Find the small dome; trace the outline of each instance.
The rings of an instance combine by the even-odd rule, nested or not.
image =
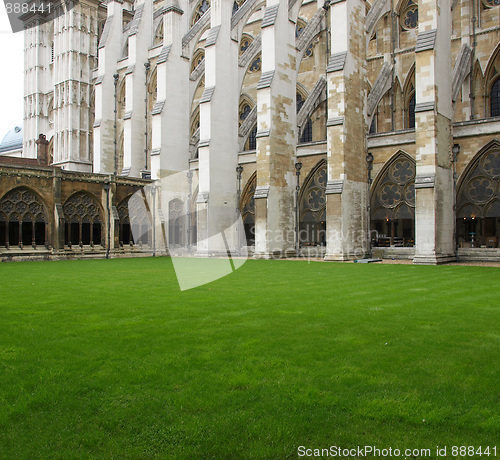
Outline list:
[[[0,154],[5,153],[10,151],[22,149],[23,143],[23,130],[22,125],[16,126],[7,133],[0,144]]]

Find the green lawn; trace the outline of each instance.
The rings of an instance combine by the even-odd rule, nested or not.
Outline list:
[[[239,271],[210,284],[180,293],[170,259],[164,258],[12,263],[0,264],[0,457],[7,459],[60,458],[298,458],[298,446],[315,447],[372,445],[382,448],[431,448],[434,452],[437,445],[495,446],[500,457],[500,268],[481,267],[314,263],[285,261],[248,261]]]

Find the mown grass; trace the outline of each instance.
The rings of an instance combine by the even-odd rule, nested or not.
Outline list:
[[[500,331],[500,269],[486,267],[336,264],[283,261],[249,261],[234,274],[195,289],[179,292],[171,261],[166,258],[14,263],[0,264],[0,457],[8,459],[29,458],[297,458],[298,446],[315,447],[373,445],[383,448],[433,448],[437,445],[495,445],[500,428]]]

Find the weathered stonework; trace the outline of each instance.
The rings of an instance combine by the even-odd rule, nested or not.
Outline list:
[[[206,236],[219,232],[234,220],[238,207],[249,220],[245,223],[249,247],[254,245],[256,258],[310,253],[315,246],[329,260],[348,260],[365,256],[374,243],[385,256],[411,258],[418,263],[439,263],[455,258],[457,244],[467,257],[476,249],[488,252],[487,238],[500,238],[500,217],[456,208],[455,202],[470,167],[492,142],[500,138],[500,119],[491,106],[493,87],[500,75],[500,7],[485,2],[420,0],[418,6],[418,22],[405,17],[407,2],[334,1],[290,2],[248,0],[233,10],[233,2],[173,0],[113,0],[106,3],[84,0],[56,21],[26,30],[25,112],[23,157],[35,160],[38,134],[46,134],[49,163],[82,174],[95,173],[164,179],[179,171],[199,171],[199,182],[185,206],[193,211],[191,234],[197,233],[197,250],[205,255],[227,249],[210,247]],[[405,188],[393,176],[393,166],[404,157],[411,166],[411,188]],[[326,170],[327,182],[312,183],[319,165]],[[255,200],[240,201],[254,180],[256,192]],[[372,153],[371,187],[368,183],[366,155]],[[297,235],[307,226],[306,236],[297,249]],[[294,164],[300,162],[299,191]],[[460,153],[454,158],[451,146],[460,144]],[[242,241],[228,242],[236,251]],[[469,241],[480,230],[481,241]],[[244,167],[239,181],[235,166]],[[371,203],[387,203],[375,210]],[[458,214],[464,223],[459,229]],[[204,221],[211,214],[213,222]]]

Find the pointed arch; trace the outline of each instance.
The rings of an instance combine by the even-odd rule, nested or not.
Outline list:
[[[247,244],[247,246],[251,246],[255,244],[255,202],[254,197],[257,181],[257,174],[255,171],[248,180],[242,192],[239,207],[241,214],[244,227]]]
[[[191,72],[194,72],[198,67],[204,60],[205,58],[205,52],[204,48],[197,48],[193,54],[193,57],[191,61]]]
[[[370,219],[371,223],[371,229],[377,236],[374,242],[374,246],[414,246],[415,232],[415,193],[414,189],[416,169],[416,162],[409,154],[400,150],[389,159],[378,174],[372,186],[370,195],[371,211]]]
[[[500,43],[494,51],[491,56],[486,67],[485,74],[485,102],[486,116],[494,117],[495,116],[500,116]]]
[[[418,26],[418,4],[417,0],[403,0],[399,5],[398,10],[400,21],[400,25],[403,30],[407,30],[416,29]]]
[[[312,246],[324,245],[326,242],[326,194],[327,172],[327,162],[323,159],[316,164],[304,181],[299,193],[299,241],[301,245]]]
[[[118,205],[117,208],[119,219],[119,244],[122,248],[125,245],[133,245],[133,234],[131,229],[130,220],[129,208],[128,206],[129,200],[132,194],[130,194],[122,200]]]
[[[415,128],[415,106],[416,102],[415,87],[415,64],[413,64],[409,71],[407,76],[405,82],[403,89],[403,113],[404,115],[403,120],[404,128]]]
[[[457,243],[463,247],[478,247],[482,245],[489,247],[497,247],[500,234],[500,141],[496,139],[486,144],[473,158],[461,176],[457,186]]]
[[[239,56],[243,55],[243,54],[248,48],[254,40],[254,37],[252,36],[248,33],[242,33],[242,35],[239,44]]]
[[[96,244],[103,245],[103,233],[104,229],[103,210],[101,205],[95,196],[85,191],[77,191],[68,198],[63,205],[63,209],[65,221],[65,234],[66,236],[65,241],[67,245],[88,245],[92,246]]]
[[[35,247],[38,245],[47,245],[48,213],[48,209],[46,203],[40,195],[30,188],[23,186],[9,190],[5,193],[0,200],[0,246],[9,247],[15,245],[31,245]]]
[[[210,2],[207,0],[200,0],[196,5],[193,10],[191,21],[191,26],[193,26],[206,12],[210,7]]]
[[[154,47],[159,46],[163,44],[164,36],[164,25],[163,16],[161,16],[160,19],[158,26],[156,28],[153,40],[153,42],[152,46]]]

